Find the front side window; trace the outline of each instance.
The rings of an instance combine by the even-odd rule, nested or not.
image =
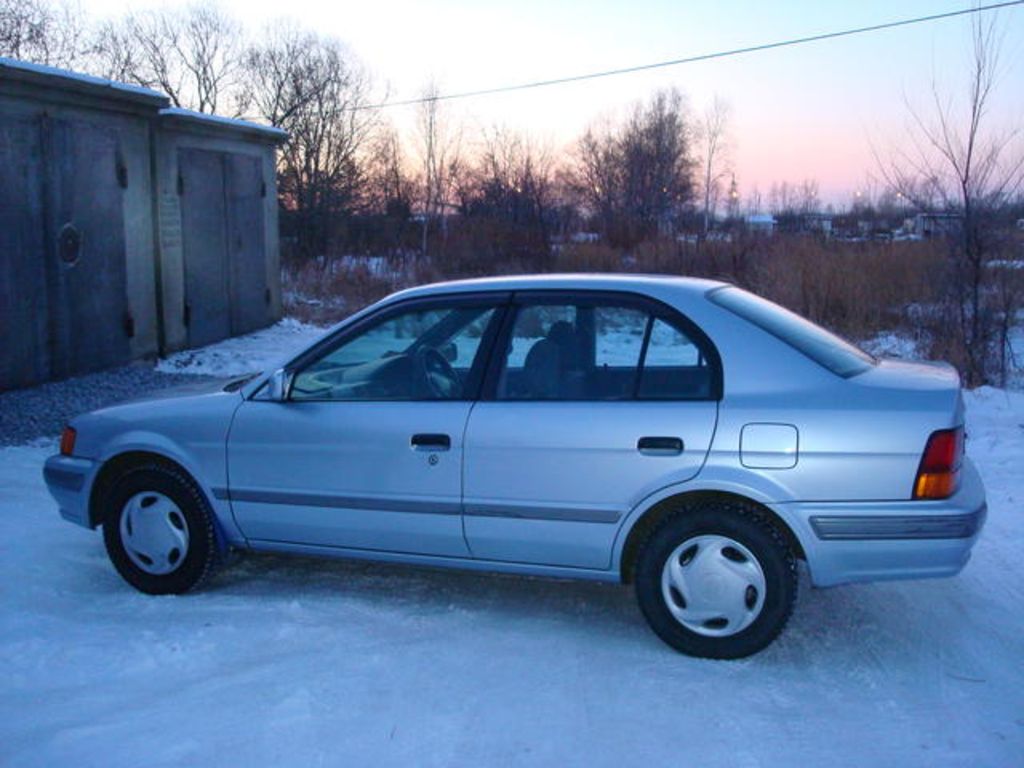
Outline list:
[[[469,397],[484,336],[497,310],[492,305],[447,307],[413,310],[389,316],[327,351],[295,374],[290,394],[291,400],[457,400]]]
[[[705,354],[682,325],[654,310],[628,302],[580,302],[524,304],[518,308],[504,355],[504,362],[498,379],[497,398],[505,400],[557,400],[708,399],[713,396],[714,372]]]

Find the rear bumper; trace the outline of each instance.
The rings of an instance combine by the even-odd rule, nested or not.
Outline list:
[[[962,514],[919,516],[915,515],[871,516],[849,515],[812,515],[809,522],[818,539],[856,541],[879,540],[960,539],[973,537],[982,529],[987,513],[987,505],[983,504],[973,512]]]
[[[84,527],[91,528],[89,517],[89,494],[98,464],[88,459],[59,455],[54,455],[46,460],[43,471],[44,479],[50,493],[59,505],[60,513],[63,518]]]
[[[794,528],[804,548],[812,583],[816,586],[829,586],[852,582],[953,576],[965,566],[984,525],[987,512],[983,485],[975,467],[965,459],[960,489],[952,498],[940,501],[857,502],[812,502],[778,505],[777,510]]]

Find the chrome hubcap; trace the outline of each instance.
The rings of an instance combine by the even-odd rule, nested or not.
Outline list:
[[[661,579],[663,598],[673,617],[689,630],[705,636],[720,637],[734,635],[751,625],[762,611],[766,592],[766,581],[762,568],[752,552],[741,543],[723,535],[700,535],[688,539],[673,550],[664,565]]]
[[[189,532],[184,516],[178,506],[168,496],[155,492],[142,492],[131,497],[123,507],[120,522],[120,536],[126,554],[137,567],[149,574],[162,575],[170,573],[177,569],[184,560],[189,547]]]

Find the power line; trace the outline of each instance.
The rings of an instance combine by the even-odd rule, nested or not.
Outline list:
[[[446,101],[539,88],[614,76],[723,58],[873,32],[888,29],[936,21],[1024,4],[1024,0],[1010,0],[983,6],[854,28],[704,54],[616,69],[484,89],[368,105],[353,108],[357,111],[415,105],[431,102]]]

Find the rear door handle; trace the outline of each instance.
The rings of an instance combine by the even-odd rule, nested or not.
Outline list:
[[[413,450],[424,451],[446,451],[450,450],[451,444],[451,440],[450,436],[446,434],[426,433],[414,434],[411,438],[411,446]]]
[[[677,455],[681,454],[684,449],[683,439],[675,437],[651,436],[649,437],[640,437],[637,443],[637,450],[641,453],[647,455],[658,455],[662,456]]]

